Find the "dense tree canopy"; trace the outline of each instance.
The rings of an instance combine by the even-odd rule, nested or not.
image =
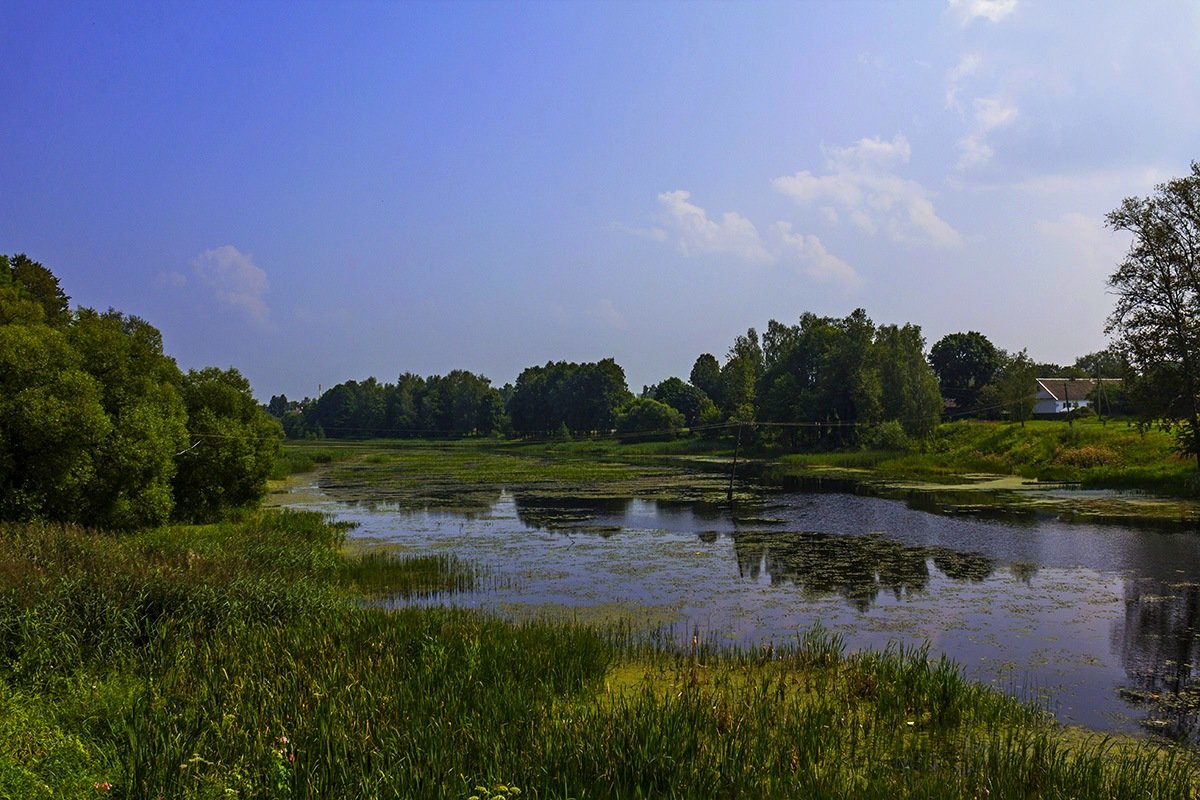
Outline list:
[[[980,389],[993,380],[1001,362],[1001,355],[995,346],[981,333],[974,331],[963,333],[954,333],[946,335],[931,347],[929,360],[938,378],[943,396],[953,401],[960,410],[970,411],[976,408]]]
[[[642,441],[670,440],[678,435],[685,422],[683,414],[665,403],[648,397],[641,397],[629,401],[618,413],[616,421],[616,434],[626,442]]]
[[[281,431],[278,423],[263,412],[254,399],[249,382],[235,369],[207,369],[189,371],[183,381],[183,395],[188,414],[188,433],[194,444],[181,452],[177,459],[178,467],[174,482],[174,492],[183,517],[198,521],[216,519],[225,508],[250,506],[258,502],[265,492],[266,480],[278,450]]]
[[[513,430],[520,435],[554,435],[565,429],[573,435],[589,435],[595,433],[606,433],[614,429],[618,409],[631,398],[623,369],[611,358],[589,363],[550,362],[543,366],[528,367],[518,376],[508,408]]]
[[[1106,217],[1109,227],[1134,235],[1129,251],[1108,282],[1117,300],[1107,326],[1136,374],[1129,391],[1137,397],[1145,419],[1157,419],[1178,431],[1179,447],[1185,452],[1195,455],[1200,466],[1200,314],[1200,162],[1192,162],[1190,175],[1157,186],[1152,197],[1130,197]]]
[[[721,367],[715,356],[709,353],[704,353],[699,356],[694,363],[689,376],[689,381],[691,385],[700,390],[718,407],[722,405],[724,400],[721,377]]]
[[[885,421],[897,421],[910,436],[926,436],[938,420],[941,406],[936,380],[925,358],[920,328],[914,325],[876,327],[864,310],[857,309],[842,320],[805,313],[797,325],[788,327],[771,320],[764,341],[765,368],[758,387],[758,419],[784,424],[787,438],[812,444],[838,445],[854,441],[860,429]]]
[[[206,396],[193,396],[194,379],[183,375],[173,359],[164,354],[160,332],[146,321],[112,310],[68,309],[69,299],[50,270],[22,255],[0,258],[0,519],[47,519],[118,528],[162,524],[172,517],[208,520],[261,497],[279,439],[278,429],[254,403],[243,379],[238,388],[248,400],[239,411],[245,428],[222,428],[220,438],[203,439],[211,420],[225,413]],[[204,468],[188,471],[197,460],[204,460]],[[196,447],[189,447],[190,436],[200,434]]]
[[[410,373],[401,374],[395,384],[383,384],[372,376],[361,382],[352,380],[332,387],[314,401],[288,403],[285,397],[273,398],[269,410],[283,423],[289,437],[298,438],[312,437],[349,438],[489,435],[502,431],[505,424],[503,402],[499,393],[486,377],[456,369],[445,376],[434,375],[426,378]]]
[[[666,404],[682,414],[686,425],[690,427],[698,424],[703,417],[715,411],[715,404],[702,390],[674,376],[654,386],[646,388],[645,396]]]

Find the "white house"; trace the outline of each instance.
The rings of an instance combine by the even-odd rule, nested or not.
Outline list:
[[[1090,395],[1100,386],[1120,385],[1120,379],[1070,378],[1036,378],[1037,392],[1033,414],[1057,414],[1091,406]]]

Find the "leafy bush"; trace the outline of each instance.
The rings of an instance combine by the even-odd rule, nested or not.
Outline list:
[[[914,445],[913,441],[908,435],[899,421],[891,420],[867,429],[860,437],[860,444],[866,449],[892,451],[907,451],[913,449]]]
[[[667,404],[648,398],[636,398],[622,408],[617,417],[616,428],[618,436],[628,442],[663,441],[675,438],[683,427],[685,419],[681,413]]]

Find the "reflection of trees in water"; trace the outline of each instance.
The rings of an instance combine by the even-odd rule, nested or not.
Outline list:
[[[514,495],[513,500],[519,522],[530,528],[542,530],[560,530],[587,531],[587,524],[599,516],[617,516],[624,515],[631,501],[627,499],[552,497],[525,495]]]
[[[907,594],[922,591],[929,582],[929,560],[950,578],[958,580],[983,580],[994,570],[991,560],[981,555],[957,552],[947,548],[910,546],[879,535],[847,536],[813,532],[785,533],[742,532],[734,535],[735,550],[742,577],[757,578],[764,569],[769,574],[772,584],[791,583],[812,594],[839,594],[860,611],[865,611],[877,600],[881,591],[889,591],[898,599]]]
[[[398,490],[371,487],[365,491],[361,485],[344,481],[337,484],[321,484],[321,490],[353,507],[375,512],[399,511],[421,511],[459,515],[469,520],[490,515],[501,499],[501,490],[492,488],[481,488],[469,490],[443,490],[436,487],[423,488],[418,493],[408,489]],[[357,498],[355,492],[369,494],[370,498]]]
[[[1125,583],[1125,615],[1123,628],[1114,632],[1114,648],[1119,647],[1128,682],[1120,691],[1127,700],[1148,706],[1148,718],[1143,724],[1156,733],[1178,740],[1200,740],[1200,611],[1200,584],[1185,582],[1174,583],[1149,579],[1130,580]]]

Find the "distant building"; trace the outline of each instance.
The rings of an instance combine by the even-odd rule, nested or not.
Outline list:
[[[1069,378],[1037,378],[1037,391],[1034,410],[1034,415],[1052,415],[1092,406],[1091,396],[1099,386],[1120,386],[1121,379]]]

